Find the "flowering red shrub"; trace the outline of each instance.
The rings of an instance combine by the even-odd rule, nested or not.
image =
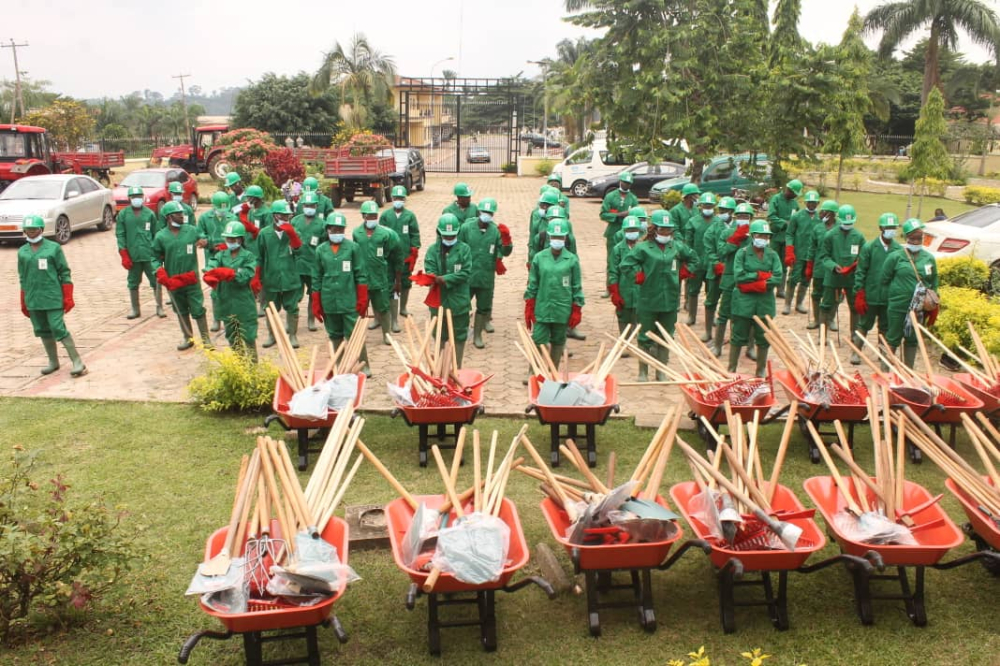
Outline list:
[[[223,157],[228,164],[240,174],[244,182],[250,182],[264,169],[264,161],[268,153],[278,148],[269,134],[250,128],[239,128],[223,134],[220,138],[219,144],[228,146]]]
[[[292,149],[286,148],[280,148],[267,153],[263,162],[264,170],[276,185],[280,185],[291,179],[301,182],[305,177],[305,167]]]

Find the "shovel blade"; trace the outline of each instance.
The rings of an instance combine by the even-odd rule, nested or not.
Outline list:
[[[780,528],[779,537],[782,542],[789,551],[794,551],[797,544],[803,532],[801,528],[790,523],[780,522]]]
[[[227,549],[223,548],[219,553],[210,559],[200,564],[198,571],[203,576],[211,577],[224,575],[229,571],[231,564],[231,557]]]

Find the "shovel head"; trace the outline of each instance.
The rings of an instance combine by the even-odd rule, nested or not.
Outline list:
[[[790,551],[794,551],[797,544],[803,532],[803,530],[797,526],[786,522],[777,520],[769,516],[762,511],[758,510],[754,514],[766,524],[771,531],[777,536],[785,547]]]
[[[200,564],[198,568],[198,573],[203,576],[209,577],[224,576],[231,570],[231,557],[227,548],[223,548],[220,552],[210,559]]]
[[[226,561],[228,568],[220,575],[206,575],[202,570],[211,560],[200,565],[190,583],[185,595],[197,595],[208,594],[231,589],[243,584],[244,558],[237,558],[230,560],[227,555]]]

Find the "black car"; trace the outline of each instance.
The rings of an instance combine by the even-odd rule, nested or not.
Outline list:
[[[408,192],[415,190],[422,191],[426,183],[425,163],[420,151],[414,148],[396,148],[391,151],[395,161],[395,171],[390,177],[394,184],[406,186]],[[389,154],[387,149],[382,155]]]
[[[520,136],[521,141],[527,142],[531,143],[534,147],[543,147],[546,145],[551,148],[559,148],[563,146],[560,142],[550,138],[546,141],[544,134],[538,133],[526,132]]]
[[[649,197],[651,188],[658,182],[683,175],[686,166],[670,162],[651,165],[646,162],[640,162],[623,169],[632,173],[634,180],[631,190],[641,200]],[[603,198],[609,192],[618,187],[619,177],[619,172],[588,181],[588,195]]]

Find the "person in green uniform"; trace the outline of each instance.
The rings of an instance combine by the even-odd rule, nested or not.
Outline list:
[[[823,270],[816,270],[816,262],[821,250],[821,246],[826,234],[833,229],[836,223],[836,215],[840,205],[835,200],[824,200],[819,209],[819,221],[814,227],[808,246],[807,256],[803,273],[804,280],[812,282],[811,289],[811,316],[806,328],[810,330],[818,329],[821,324],[820,307],[825,281],[825,274]],[[837,331],[836,317],[828,326],[829,330]]]
[[[453,214],[461,222],[467,219],[478,219],[478,207],[470,201],[473,193],[470,187],[465,183],[460,182],[455,185],[453,190],[456,200],[443,209],[442,214]]]
[[[312,283],[312,273],[316,250],[326,239],[325,216],[320,211],[321,201],[318,192],[311,190],[305,192],[300,198],[298,203],[301,212],[291,219],[291,223],[302,243],[296,258],[296,265],[302,289],[308,302],[313,292]],[[317,330],[314,313],[311,308],[307,308],[307,327],[309,331]]]
[[[342,213],[333,213],[323,221],[326,236],[316,249],[314,254],[311,278],[312,282],[310,309],[314,317],[323,323],[328,337],[336,349],[352,334],[358,318],[366,313],[368,306],[368,289],[363,252],[360,246],[345,237],[347,219]],[[364,364],[364,374],[371,376],[366,347],[363,346],[359,358]]]
[[[390,319],[390,306],[394,295],[399,293],[403,262],[399,252],[400,240],[396,232],[385,226],[380,226],[378,220],[378,204],[373,201],[364,201],[361,206],[363,224],[355,228],[352,234],[353,241],[360,246],[364,259],[370,303],[375,319],[369,326],[369,330],[381,327],[383,344],[389,345]]]
[[[302,214],[305,204],[303,200],[306,194],[311,193],[315,194],[317,200],[316,204],[318,221],[322,221],[334,212],[334,207],[331,199],[319,191],[319,182],[315,177],[309,176],[304,179],[302,185],[302,195],[296,205],[295,214],[298,215]]]
[[[786,230],[791,218],[799,208],[797,197],[802,193],[803,183],[797,179],[788,181],[783,191],[774,194],[769,200],[767,212],[767,216],[773,235],[770,242],[770,248],[778,253],[779,257],[784,257],[786,241]],[[784,280],[779,286],[776,294],[777,298],[785,298],[785,285]]]
[[[862,248],[866,242],[863,234],[855,228],[857,216],[854,207],[845,203],[838,208],[837,217],[838,227],[824,235],[816,261],[823,273],[824,281],[823,297],[820,306],[821,324],[825,323],[829,329],[831,320],[836,318],[841,297],[846,295],[850,318],[849,330],[854,331],[857,325],[857,314],[854,308],[854,297],[855,273]]]
[[[505,225],[496,223],[494,217],[498,208],[497,200],[490,198],[485,198],[478,203],[479,220],[467,220],[461,225],[457,239],[471,248],[471,271],[469,281],[470,297],[475,298],[476,306],[473,328],[473,343],[476,348],[481,349],[486,346],[483,337],[492,314],[496,275],[502,275],[507,272],[502,258],[511,255],[513,246],[509,230]]]
[[[715,248],[712,258],[715,262],[711,268],[713,272],[719,278],[720,299],[717,311],[715,333],[712,346],[712,352],[717,357],[721,357],[727,328],[732,316],[732,302],[735,289],[734,264],[736,252],[753,244],[748,233],[755,210],[751,204],[744,202],[735,206],[733,223],[720,227],[716,233]]]
[[[530,266],[527,286],[524,293],[525,307],[525,323],[532,332],[532,340],[536,346],[549,345],[550,356],[557,368],[561,360],[565,347],[568,328],[574,328],[582,321],[582,308],[585,303],[583,294],[581,269],[578,257],[567,248],[568,225],[566,220],[559,218],[549,220],[546,231],[549,247],[535,254]]]
[[[657,345],[647,337],[648,333],[660,334],[656,324],[660,324],[670,336],[674,335],[680,301],[680,275],[681,265],[686,262],[690,269],[698,270],[700,262],[698,255],[682,241],[675,239],[676,228],[667,211],[660,209],[652,214],[653,237],[637,245],[623,260],[621,266],[623,270],[635,273],[634,282],[639,286],[637,316],[641,328],[639,342],[649,354],[654,356],[664,363],[669,361],[668,349]],[[645,364],[640,364],[639,381],[647,381],[648,369]],[[665,381],[665,374],[657,370],[657,381]]]
[[[129,292],[131,309],[126,319],[134,319],[141,316],[138,290],[144,274],[154,290],[157,317],[166,318],[162,303],[162,289],[155,279],[151,264],[151,244],[157,224],[157,214],[144,205],[144,195],[141,187],[133,186],[128,189],[129,206],[122,209],[116,216],[116,239],[122,267],[127,270],[127,285]]]
[[[718,244],[720,236],[727,238],[732,234],[732,228],[735,224],[733,215],[737,207],[736,200],[732,197],[727,196],[720,199],[718,203],[718,213],[705,230],[702,241],[703,252],[698,255],[702,258],[702,264],[700,268],[703,274],[706,287],[706,294],[704,303],[705,313],[704,332],[700,338],[701,342],[710,342],[713,338],[713,332],[716,325],[715,317],[720,297],[721,272],[716,273],[716,265],[720,263],[718,253]]]
[[[882,273],[882,285],[887,288],[887,328],[886,339],[893,353],[897,353],[900,344],[905,341],[903,348],[903,361],[910,369],[914,366],[917,350],[916,334],[909,317],[910,310],[916,311],[919,320],[923,326],[932,326],[937,318],[939,310],[926,311],[923,307],[924,295],[927,289],[937,291],[939,287],[939,276],[935,256],[922,247],[925,224],[917,218],[910,218],[902,226],[902,232],[905,237],[904,251],[891,253],[886,259]]]
[[[547,231],[547,226],[549,222],[555,219],[564,220],[567,230],[566,247],[572,254],[577,254],[577,244],[571,223],[566,217],[565,211],[561,206],[553,205],[546,208],[544,221],[538,225],[536,234],[529,245],[529,270],[530,268],[530,262],[538,252],[547,250],[550,246]]]
[[[226,249],[222,237],[222,233],[228,223],[236,220],[235,215],[229,211],[229,197],[224,191],[217,191],[212,196],[212,207],[198,218],[197,225],[199,239],[206,241],[203,247],[204,257],[204,265],[207,266],[213,256],[218,252]],[[210,332],[218,332],[221,328],[221,320],[217,307],[217,293],[214,289],[210,291],[210,299],[212,304],[213,320]]]
[[[238,215],[244,201],[244,187],[239,174],[234,171],[229,171],[226,175],[224,183],[224,187],[228,192],[228,208],[234,215]]]
[[[222,234],[226,249],[215,254],[209,262],[202,280],[218,293],[218,304],[224,327],[225,335],[230,347],[248,355],[253,361],[257,360],[256,340],[258,327],[255,297],[251,284],[256,274],[257,256],[242,246],[247,234],[244,223],[233,221],[228,223]]]
[[[682,237],[686,245],[694,251],[698,257],[702,258],[696,271],[686,264],[681,265],[680,278],[685,281],[685,292],[687,319],[686,323],[690,326],[696,324],[699,294],[705,282],[707,264],[704,260],[707,254],[704,242],[705,233],[709,227],[716,219],[716,208],[718,201],[715,195],[710,192],[705,192],[699,197],[697,214],[690,216]]]
[[[286,200],[282,199],[273,202],[270,208],[273,222],[270,226],[262,230],[258,238],[259,261],[263,300],[265,304],[274,303],[276,309],[286,311],[286,331],[293,348],[299,348],[297,337],[299,306],[303,293],[297,265],[297,260],[302,248],[302,241],[296,230],[290,223],[292,210]],[[270,323],[267,321],[268,339],[261,345],[266,348],[273,346],[276,342]]]
[[[412,284],[411,277],[415,268],[421,245],[419,226],[415,214],[406,207],[407,191],[404,186],[398,185],[391,189],[392,207],[381,214],[379,224],[393,230],[399,236],[399,255],[402,259],[399,284],[400,288],[398,298],[391,299],[390,308],[391,332],[401,332],[397,316],[408,316],[408,299]]]
[[[764,336],[764,330],[752,320],[755,315],[761,318],[776,315],[776,302],[774,290],[782,281],[782,262],[777,252],[768,246],[772,235],[769,223],[764,220],[756,220],[750,224],[749,231],[753,244],[737,251],[734,260],[734,278],[736,286],[733,296],[732,310],[733,324],[728,368],[729,372],[736,372],[741,349],[748,341],[752,330],[756,340],[757,348],[755,373],[757,377],[765,377],[767,373],[767,359],[769,346]]]
[[[563,192],[563,187],[562,178],[560,174],[553,172],[547,176],[546,184],[556,190],[559,196],[558,205],[563,207],[569,217],[570,203],[569,199]]]
[[[805,208],[797,211],[793,214],[786,229],[786,241],[783,260],[785,268],[789,273],[784,307],[782,311],[783,315],[790,315],[793,296],[795,301],[795,308],[798,313],[807,314],[808,310],[803,306],[808,288],[808,282],[804,277],[805,262],[810,259],[808,245],[814,229],[818,223],[818,209],[820,198],[817,191],[811,190],[804,195]]]
[[[184,214],[184,224],[194,225],[196,218],[194,210],[184,200],[183,186],[180,182],[174,181],[168,185],[168,191],[171,197],[171,201],[180,205]],[[168,227],[166,216],[161,208],[158,218],[158,224],[155,231],[154,236],[161,230]]]
[[[59,365],[56,342],[61,342],[73,364],[70,373],[72,377],[80,377],[88,372],[65,325],[64,317],[74,306],[71,272],[61,246],[57,243],[43,238],[45,223],[42,217],[35,215],[26,215],[21,225],[27,241],[17,252],[17,264],[20,292],[20,306],[22,314],[30,319],[35,336],[41,339],[49,363],[41,371],[41,375],[48,375],[59,369]]]
[[[433,275],[433,281],[440,294],[440,307],[430,307],[431,316],[446,316],[442,310],[450,310],[455,338],[453,342],[457,364],[461,369],[468,333],[471,307],[470,282],[473,271],[473,260],[471,247],[459,239],[463,222],[451,213],[444,213],[438,220],[437,230],[438,240],[429,247],[424,259],[424,270],[426,275]],[[446,324],[442,330],[442,343],[451,337]]]
[[[603,199],[600,215],[600,219],[605,222],[604,234],[606,249],[606,271],[609,267],[616,234],[621,230],[622,221],[629,213],[629,209],[639,204],[638,198],[630,191],[635,178],[630,171],[622,171],[618,177],[618,188],[609,192]],[[609,283],[606,278],[606,289],[601,298],[610,298],[610,291],[606,290]]]
[[[697,184],[691,183],[686,183],[681,190],[681,201],[670,208],[669,213],[675,227],[682,236],[685,232],[687,227],[688,219],[694,215],[698,214],[696,207],[696,203],[702,192]]]
[[[858,315],[855,333],[855,344],[859,347],[863,346],[861,341],[876,324],[879,338],[887,334],[887,290],[882,281],[884,264],[893,253],[904,251],[902,247],[895,239],[899,226],[899,219],[894,213],[888,212],[881,215],[878,223],[880,232],[879,236],[863,245],[855,274],[854,297],[854,308]],[[852,350],[851,363],[857,365],[862,362],[856,351]]]
[[[562,218],[566,219],[565,210],[558,205],[558,194],[554,189],[543,185],[536,208],[532,211],[529,226],[526,268],[530,268],[531,261],[535,253],[548,247],[546,239],[546,229],[549,219],[548,211],[553,207],[559,207],[563,212]],[[543,247],[538,246],[539,239],[543,239]]]
[[[162,206],[161,215],[168,225],[155,235],[152,246],[152,265],[158,283],[164,286],[171,294],[172,307],[176,313],[182,334],[182,342],[176,347],[179,352],[193,347],[193,332],[191,320],[195,320],[204,345],[208,348],[212,347],[201,288],[199,283],[197,249],[207,247],[207,241],[201,238],[197,228],[187,222],[187,215],[179,203],[172,201]]]
[[[636,247],[646,235],[638,216],[630,215],[625,217],[622,224],[623,239],[614,247],[609,269],[609,289],[612,303],[616,310],[619,334],[623,333],[628,324],[634,326],[638,323],[637,311],[639,296],[639,286],[635,282],[635,266],[627,270],[623,265],[624,258],[633,252]]]

